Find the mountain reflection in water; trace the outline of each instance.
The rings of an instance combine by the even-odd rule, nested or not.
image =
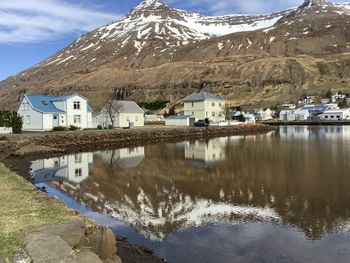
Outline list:
[[[275,132],[254,136],[237,136],[187,142],[121,149],[79,154],[45,160],[34,161],[32,167],[35,181],[56,189],[92,210],[129,224],[146,238],[158,242],[154,247],[157,253],[177,262],[197,262],[206,253],[205,262],[235,260],[245,262],[271,259],[265,262],[290,262],[292,256],[295,262],[333,262],[334,257],[340,262],[350,262],[349,234],[350,226],[350,137],[350,127],[320,127],[286,126]],[[291,246],[285,255],[275,254],[261,243],[272,241],[276,249],[282,245],[278,242],[289,242]],[[222,250],[226,246],[230,252]]]

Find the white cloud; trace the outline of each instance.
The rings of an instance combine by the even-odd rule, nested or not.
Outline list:
[[[292,7],[296,7],[302,4],[305,0],[193,0],[189,1],[177,0],[164,0],[170,4],[178,6],[181,8],[189,8],[193,10],[201,11],[209,14],[216,15],[221,15],[237,13],[244,14],[261,14],[270,13],[276,11],[284,10]],[[348,0],[334,0],[330,2],[345,2]]]
[[[72,4],[64,1],[56,0],[0,0],[0,43],[26,43],[48,41],[59,39],[71,33],[80,33],[88,31],[117,19],[119,15],[99,11],[82,5]]]

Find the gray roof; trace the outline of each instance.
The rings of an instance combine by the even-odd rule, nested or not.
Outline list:
[[[169,116],[165,119],[171,120],[180,119],[187,119],[191,117],[195,118],[194,116],[188,115],[175,115],[171,116]]]
[[[132,101],[116,101],[116,102],[118,106],[118,112],[121,113],[142,113],[143,115],[144,111],[138,105],[136,102]]]
[[[188,102],[203,101],[208,100],[213,101],[213,100],[217,101],[221,101],[223,100],[222,97],[216,95],[211,93],[205,92],[200,92],[198,93],[188,97],[183,100],[184,102]]]

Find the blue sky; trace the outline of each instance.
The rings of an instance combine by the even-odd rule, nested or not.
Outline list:
[[[0,0],[0,80],[17,73],[43,60],[66,46],[83,33],[118,19],[130,9],[142,1],[140,0]],[[174,7],[195,11],[209,15],[217,15],[239,13],[267,13],[300,5],[304,0],[182,0],[163,0]],[[332,2],[349,2],[346,0],[335,0]]]

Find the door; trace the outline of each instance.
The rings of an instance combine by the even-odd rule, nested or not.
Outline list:
[[[53,127],[58,127],[59,125],[59,115],[53,115]]]
[[[193,127],[196,119],[194,117],[190,117],[189,120],[189,126],[192,127]]]

